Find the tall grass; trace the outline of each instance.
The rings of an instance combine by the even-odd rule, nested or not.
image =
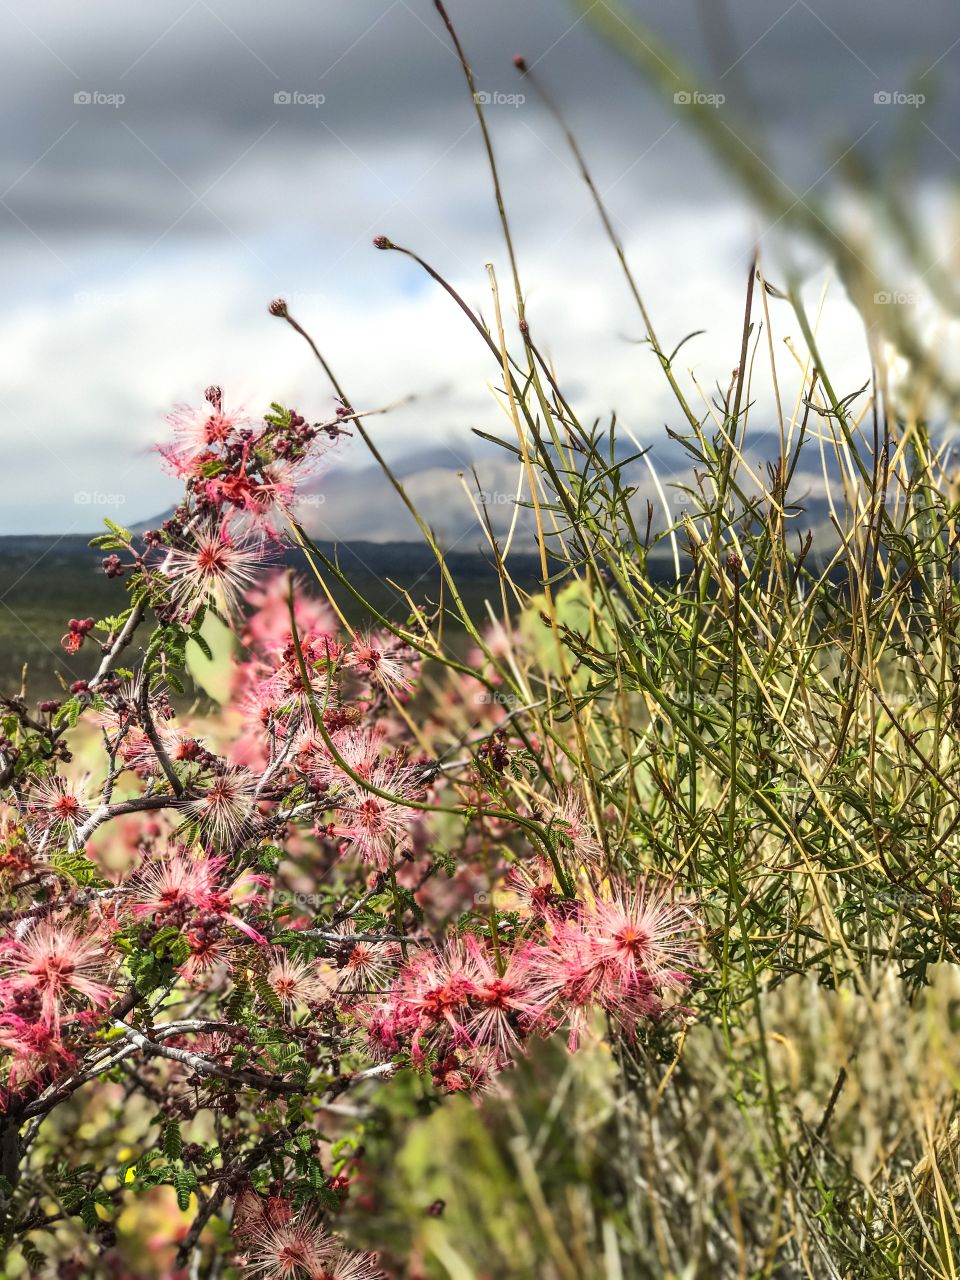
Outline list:
[[[432,1185],[482,1197],[491,1176],[526,1209],[506,1238],[494,1220],[502,1205],[401,1228],[430,1256],[429,1273],[559,1276],[955,1276],[958,1270],[960,1182],[957,874],[960,856],[960,666],[957,479],[948,446],[932,433],[927,416],[953,401],[949,373],[896,307],[877,312],[875,256],[834,223],[827,209],[792,208],[779,179],[705,116],[696,119],[761,204],[829,251],[870,335],[871,378],[866,388],[837,386],[796,280],[773,289],[758,258],[750,266],[731,382],[704,398],[657,336],[639,285],[573,136],[567,133],[677,409],[669,432],[687,453],[691,477],[678,505],[655,478],[669,522],[636,500],[637,451],[626,448],[616,425],[581,422],[541,349],[539,316],[527,306],[487,121],[476,106],[511,268],[507,302],[491,267],[488,323],[415,250],[381,239],[378,247],[412,257],[450,298],[451,318],[487,349],[510,434],[496,442],[513,457],[538,539],[543,594],[531,595],[512,578],[510,551],[476,507],[501,584],[484,617],[467,610],[426,515],[416,510],[359,418],[356,427],[436,553],[444,585],[439,613],[385,624],[439,666],[465,674],[443,639],[450,618],[466,629],[482,658],[475,672],[512,710],[509,728],[529,750],[538,783],[574,779],[603,842],[607,872],[631,879],[654,868],[694,891],[708,925],[687,1027],[667,1025],[593,1065],[552,1065],[548,1049],[518,1074],[513,1101],[487,1103],[488,1132],[466,1118],[449,1133],[458,1167],[431,1165]],[[614,4],[590,7],[591,16],[645,71],[664,81],[654,38],[630,30]],[[811,471],[824,476],[832,531],[811,538],[803,504]],[[300,529],[301,543],[323,586],[336,601],[355,588]],[[773,407],[777,443],[761,468],[750,462],[758,402]],[[521,812],[536,790],[520,770],[489,781]],[[893,381],[882,336],[912,361],[912,379]],[[796,377],[786,386],[774,353],[789,343]],[[677,571],[665,580],[648,566],[667,547]],[[435,1],[474,92],[472,73],[440,0]],[[556,1101],[542,1087],[552,1070],[560,1081]],[[503,623],[501,643],[490,643],[490,619]],[[346,408],[350,400],[314,347]],[[387,1196],[402,1204],[402,1175]]]

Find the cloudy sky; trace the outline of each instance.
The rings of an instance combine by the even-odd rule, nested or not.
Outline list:
[[[504,255],[473,108],[431,0],[157,0],[153,3],[2,2],[0,186],[0,426],[4,465],[0,533],[92,531],[104,512],[132,522],[156,515],[176,494],[149,451],[173,402],[196,400],[210,381],[255,410],[277,398],[316,418],[330,412],[330,395],[302,343],[265,309],[280,294],[326,352],[356,405],[372,409],[416,392],[417,403],[376,421],[376,436],[394,459],[439,442],[468,460],[472,427],[497,433],[504,422],[489,388],[497,373],[452,304],[409,261],[370,248],[380,232],[424,256],[478,307],[490,312],[486,262],[506,281]],[[689,132],[685,104],[664,103],[598,36],[572,0],[447,0],[484,92],[516,235],[530,317],[584,417],[617,411],[639,438],[653,441],[674,418],[627,293],[558,131],[510,64],[521,51],[563,105],[592,163],[666,346],[703,327],[685,358],[705,387],[725,381],[737,360],[742,297],[752,246],[758,237],[775,276],[777,240]],[[722,96],[723,128],[749,126],[799,199],[830,192],[836,157],[853,144],[875,159],[889,154],[898,132],[911,125],[925,191],[947,188],[960,168],[960,12],[947,0],[637,0],[625,0],[639,19],[671,43],[703,89]],[[836,290],[823,318],[851,378],[869,373],[861,336]],[[910,92],[928,99],[921,109],[881,98]],[[809,284],[815,298],[824,278],[813,260]],[[359,468],[367,461],[354,450],[344,464]]]

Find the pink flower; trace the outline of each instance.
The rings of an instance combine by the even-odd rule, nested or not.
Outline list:
[[[649,982],[658,990],[666,988],[680,989],[689,982],[689,973],[697,945],[697,923],[691,907],[688,903],[671,901],[666,895],[644,882],[633,892],[619,892],[611,899],[597,899],[585,913],[583,928],[590,935],[595,952],[606,970],[608,986],[612,989],[629,988],[638,983]]]
[[[356,852],[363,861],[373,863],[381,869],[388,867],[397,848],[407,836],[409,828],[416,818],[416,812],[403,802],[413,798],[417,789],[407,768],[394,762],[385,761],[372,766],[367,780],[378,790],[397,797],[397,801],[388,800],[367,790],[348,776],[343,775],[335,799],[339,820],[335,830]]]
[[[593,1009],[602,1009],[630,1035],[640,1019],[658,1017],[663,1012],[663,991],[684,987],[696,947],[696,919],[689,904],[671,902],[668,896],[644,883],[630,894],[619,890],[612,899],[598,899],[572,919],[555,919],[548,943],[534,954],[531,965],[534,974],[531,985],[534,997],[548,1006],[554,1001],[570,1021],[569,1045],[574,1049]]]
[[[392,693],[412,693],[413,686],[406,672],[407,665],[398,653],[405,647],[394,637],[377,637],[370,633],[359,634],[354,638],[347,660],[348,664],[372,681]]]
[[[401,973],[398,986],[392,994],[394,999],[408,1014],[416,1019],[416,1029],[412,1043],[414,1061],[422,1060],[425,1050],[443,1044],[452,1049],[472,1045],[467,1027],[470,1016],[470,1002],[477,992],[474,968],[461,940],[455,938],[447,940],[443,947],[423,950],[411,959]]]
[[[184,404],[177,405],[167,419],[173,430],[174,440],[172,444],[159,446],[159,451],[173,472],[181,478],[196,475],[203,460],[216,455],[214,451],[235,440],[240,430],[249,425],[251,420],[240,413],[227,411],[220,402],[197,408]]]
[[[325,672],[339,659],[343,647],[332,637],[322,632],[313,636],[301,637],[301,652],[309,681],[305,685],[299,659],[292,639],[274,661],[273,667],[263,680],[254,685],[251,700],[252,707],[307,722],[312,719],[311,696],[315,705],[324,704],[327,693]]]
[[[224,522],[209,522],[191,533],[192,545],[186,548],[172,548],[167,554],[162,571],[168,582],[171,599],[188,617],[193,617],[203,605],[212,604],[227,617],[235,615],[240,599],[251,585],[265,560],[263,544],[237,542]]]
[[[344,1245],[332,1242],[325,1249],[321,1270],[315,1280],[384,1280],[384,1273],[377,1264],[377,1255],[369,1253],[356,1253],[348,1250]]]
[[[382,990],[394,976],[400,952],[397,942],[353,940],[353,925],[349,921],[338,929],[343,938],[336,994],[354,996]]]
[[[258,902],[258,887],[262,878],[245,873],[231,880],[223,878],[227,860],[224,856],[198,858],[181,848],[169,856],[147,864],[133,878],[131,908],[135,917],[159,917],[168,923],[191,924],[187,937],[193,954],[184,971],[191,975],[217,961],[228,959],[229,941],[224,935],[224,924],[230,924],[259,945],[265,945],[267,940],[236,913],[239,907]]]
[[[589,938],[576,921],[560,920],[555,922],[553,932],[546,945],[538,948],[531,958],[532,983],[531,990],[532,998],[548,1009],[556,1002],[560,1005],[569,1023],[568,1048],[575,1050],[592,1011],[598,1003],[604,978],[604,969]]]
[[[356,1010],[356,1014],[367,1035],[368,1047],[375,1057],[383,1061],[388,1061],[401,1052],[411,1031],[416,1028],[418,1019],[415,1013],[400,1002],[399,993],[395,991],[377,1003],[361,1006]]]
[[[477,1097],[491,1091],[495,1078],[511,1063],[491,1050],[470,1051],[467,1057],[450,1054],[438,1061],[431,1071],[433,1081],[438,1090],[449,1094],[464,1093],[468,1092]]]
[[[31,1017],[21,1015],[10,1008],[0,1014],[0,1050],[11,1055],[7,1086],[15,1091],[47,1069],[58,1067],[70,1068],[75,1062],[75,1056],[64,1047],[57,1032],[36,1016],[38,1011],[33,1009]],[[37,993],[32,991],[12,994],[11,1006],[28,1009],[31,1003],[39,1004]],[[25,1001],[17,998],[22,994],[26,996]]]
[[[277,461],[264,465],[261,470],[262,479],[257,483],[250,483],[249,478],[244,475],[242,486],[234,482],[234,489],[218,492],[216,480],[210,482],[207,489],[215,499],[221,502],[224,497],[242,510],[241,526],[255,528],[274,540],[279,540],[278,526],[288,518],[290,505],[295,499],[296,466],[290,462]]]
[[[135,917],[160,915],[165,916],[176,915],[183,916],[206,907],[215,891],[225,862],[223,857],[197,858],[182,847],[172,854],[147,864],[135,875],[131,884],[131,907]]]
[[[369,726],[349,726],[331,735],[331,739],[338,754],[354,772],[365,778],[370,778],[376,765],[381,761],[386,733],[381,726]],[[321,755],[312,761],[311,773],[321,784],[328,785],[350,779],[323,745]]]
[[[559,803],[555,804],[553,818],[554,824],[578,861],[590,865],[598,865],[603,857],[603,849],[582,800],[575,790],[568,788],[563,791]]]
[[[492,954],[471,934],[463,940],[472,970],[474,1012],[467,1022],[466,1027],[471,1044],[491,1048],[499,1059],[506,1059],[520,1047],[521,1037],[542,1020],[547,1010],[547,1005],[533,996],[530,984],[535,973],[535,956],[538,949],[534,944],[519,944],[508,955],[503,973],[498,973]]]
[[[327,994],[327,987],[316,963],[291,956],[281,946],[270,949],[266,978],[266,982],[287,1009],[323,999]]]
[[[214,848],[228,847],[250,831],[256,814],[257,779],[250,771],[240,766],[228,766],[213,777],[199,797],[184,804],[182,808],[189,820],[196,823],[207,843]]]
[[[244,1200],[244,1218],[233,1228],[241,1241],[245,1254],[243,1275],[264,1280],[301,1280],[322,1276],[324,1246],[328,1238],[315,1215],[303,1212],[293,1217],[287,1203],[259,1202],[256,1206]],[[238,1218],[242,1209],[238,1206]]]
[[[271,651],[280,652],[292,641],[288,601],[289,597],[289,576],[284,572],[275,572],[261,579],[246,596],[246,601],[251,607],[242,636],[243,644],[264,654]],[[303,637],[329,636],[332,640],[335,630],[335,620],[328,603],[310,594],[304,582],[298,578],[294,585],[294,606],[299,634]]]
[[[565,902],[555,890],[555,872],[549,860],[541,856],[531,860],[530,865],[523,863],[514,863],[505,874],[503,882],[504,888],[515,894],[526,909],[536,916],[541,917],[556,911]]]
[[[4,1003],[9,1004],[8,994],[36,992],[40,1001],[40,1018],[57,1035],[61,1021],[79,1006],[90,1004],[99,1009],[112,999],[112,991],[104,980],[108,967],[108,956],[96,934],[83,935],[73,924],[48,918],[29,927],[22,937],[8,939],[0,956],[0,974],[4,987]]]
[[[68,840],[73,838],[78,830],[90,816],[90,801],[85,791],[85,781],[72,781],[59,775],[52,775],[34,782],[27,796],[27,814],[29,831],[36,842],[43,843],[52,838],[56,840]]]
[[[290,1203],[278,1195],[263,1200],[252,1191],[245,1191],[238,1197],[233,1231],[243,1251],[243,1275],[261,1280],[384,1280],[384,1273],[377,1267],[375,1255],[348,1251],[339,1238],[325,1231],[315,1210],[308,1208],[294,1212]]]

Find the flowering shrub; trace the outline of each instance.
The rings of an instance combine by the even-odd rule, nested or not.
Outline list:
[[[514,522],[501,543],[479,492],[474,503],[499,589],[478,626],[438,543],[313,341],[278,298],[269,309],[310,345],[337,401],[319,424],[276,404],[258,421],[227,407],[217,387],[198,410],[177,409],[161,458],[184,483],[184,500],[162,528],[138,536],[112,523],[101,541],[107,578],[125,583],[130,601],[115,617],[69,619],[62,648],[92,658],[90,676],[33,709],[24,692],[0,702],[0,888],[4,894],[0,968],[0,1191],[3,1235],[29,1271],[70,1277],[164,1275],[312,1278],[444,1275],[955,1275],[960,1233],[960,1057],[957,1046],[960,865],[958,474],[954,449],[927,424],[955,416],[955,375],[890,300],[871,247],[770,179],[775,171],[711,112],[691,114],[774,220],[797,228],[834,256],[866,332],[895,342],[910,376],[877,344],[860,390],[833,381],[796,272],[775,288],[753,257],[729,381],[688,400],[675,364],[689,339],[661,345],[596,180],[531,63],[515,65],[558,121],[614,251],[657,368],[676,400],[671,434],[688,460],[670,504],[650,459],[643,458],[657,502],[637,502],[638,455],[624,451],[618,423],[580,420],[530,320],[481,93],[442,0],[433,0],[465,74],[494,188],[514,296],[514,331],[491,266],[491,323],[416,253],[378,235],[374,246],[422,268],[492,357],[496,400],[515,435],[488,438],[515,461],[518,497],[535,528],[541,579],[533,595],[513,577]],[[382,614],[291,517],[296,489],[350,435],[370,450],[437,558],[440,601],[403,599],[403,618]],[[692,81],[625,10],[583,3],[584,14],[670,95]],[[189,706],[183,670],[224,633],[234,637],[229,700],[212,716]],[[125,1206],[164,1213],[147,1261],[124,1252]],[[912,253],[922,243],[900,206],[886,210]],[[422,1160],[412,1176],[403,1131],[412,1114]],[[791,412],[779,348],[798,361]],[[350,626],[345,606],[362,606],[363,628]],[[303,580],[285,570],[293,542]]]
[[[280,567],[284,526],[304,538],[289,514],[295,487],[361,418],[345,403],[323,424],[274,404],[260,422],[227,409],[220,388],[210,387],[201,409],[176,409],[161,458],[184,482],[184,499],[161,528],[137,535],[112,523],[100,539],[105,574],[125,582],[130,601],[114,618],[70,620],[63,648],[93,653],[92,674],[34,712],[23,697],[5,698],[0,766],[5,804],[0,874],[5,903],[0,959],[4,1228],[35,1267],[42,1263],[34,1234],[58,1218],[45,1208],[51,1193],[107,1246],[124,1196],[168,1184],[193,1219],[179,1242],[177,1266],[189,1270],[205,1251],[226,1249],[250,1276],[356,1278],[380,1275],[374,1258],[348,1250],[328,1229],[362,1159],[353,1138],[329,1138],[337,1097],[383,1084],[402,1069],[421,1073],[441,1095],[494,1088],[532,1039],[565,1030],[572,1051],[601,1014],[616,1037],[668,1027],[686,1015],[678,1000],[694,973],[699,929],[695,909],[657,878],[619,878],[567,767],[555,766],[489,702],[464,760],[449,762],[427,751],[413,711],[424,653],[414,617],[405,629],[354,631]],[[100,1081],[145,1098],[153,1114],[136,1154],[98,1166],[60,1159],[41,1172],[31,1159],[55,1110]],[[237,641],[231,697],[216,723],[203,724],[184,709],[184,669],[191,646],[209,653],[205,624],[211,616],[228,625]],[[483,860],[489,892],[476,904],[455,888],[459,869]],[[232,1246],[211,1230],[213,1218],[233,1220]],[[429,893],[438,877],[452,883],[445,902]],[[471,680],[493,681],[480,659]]]

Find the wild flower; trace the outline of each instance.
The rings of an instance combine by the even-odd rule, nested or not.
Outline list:
[[[257,426],[225,411],[219,388],[210,388],[202,413],[180,412],[166,458],[186,480],[184,501],[160,529],[138,539],[111,525],[103,569],[135,592],[132,611],[105,624],[96,674],[70,686],[78,708],[101,730],[107,764],[98,796],[62,775],[70,754],[54,701],[43,705],[36,721],[16,699],[0,752],[18,829],[2,824],[0,858],[16,922],[0,945],[0,1045],[6,1089],[36,1104],[58,1073],[110,1071],[136,1049],[145,1056],[131,1076],[170,1117],[191,1117],[200,1105],[218,1112],[216,1164],[197,1143],[184,1143],[173,1179],[181,1198],[189,1176],[208,1189],[214,1167],[236,1198],[236,1234],[246,1275],[294,1280],[368,1280],[381,1275],[375,1256],[352,1253],[326,1231],[315,1208],[319,1186],[342,1190],[353,1173],[330,1178],[310,1161],[315,1142],[303,1131],[270,1148],[271,1130],[285,1093],[333,1094],[367,1075],[351,1058],[409,1062],[444,1093],[483,1093],[521,1056],[531,1037],[568,1025],[571,1048],[598,1011],[629,1037],[688,982],[698,939],[693,909],[650,881],[623,887],[605,881],[601,845],[579,793],[569,787],[537,801],[515,736],[500,727],[449,776],[429,754],[411,763],[411,741],[390,702],[407,702],[420,667],[415,651],[393,636],[365,630],[344,641],[326,604],[295,599],[291,624],[289,579],[267,570],[265,544],[290,501],[294,479],[313,461],[319,428],[277,407]],[[203,608],[216,608],[250,645],[238,662],[222,729],[185,719],[169,693]],[[276,941],[266,887],[281,860],[301,862],[303,876],[330,877],[330,902],[345,896],[325,929],[309,925],[300,944]],[[42,845],[76,840],[110,821],[125,825],[109,885],[75,851],[49,858]],[[514,867],[501,883],[515,896],[509,913],[491,909],[482,935],[452,923],[481,887],[499,892],[507,848]],[[525,849],[526,828],[510,820],[513,805],[548,822],[560,868]],[[446,788],[439,810],[463,813],[464,835],[449,857],[450,825],[423,814],[432,787]],[[267,1161],[275,1162],[274,1195],[239,1190],[256,1169],[257,1187]],[[159,627],[139,651],[131,632],[152,608]],[[126,1025],[129,1038],[103,1037],[106,1006]],[[253,1114],[246,1094],[261,1087],[278,1105]],[[578,876],[588,900],[570,898],[564,868]],[[73,619],[76,649],[93,621]],[[38,885],[33,908],[18,909],[30,885]],[[173,1151],[181,1142],[171,1129],[160,1145]],[[42,846],[24,852],[23,829]],[[296,1192],[279,1194],[288,1174],[296,1180]],[[23,768],[19,743],[34,743]],[[113,876],[125,855],[134,869]]]
[[[66,652],[72,655],[78,652],[83,645],[85,639],[95,626],[95,618],[90,617],[80,620],[73,618],[69,619],[68,630],[61,639],[61,645]]]
[[[181,847],[144,865],[131,882],[128,905],[135,918],[151,917],[159,922],[182,925],[189,922],[192,930],[192,949],[194,956],[225,958],[228,940],[224,932],[225,925],[230,924],[258,944],[265,944],[266,939],[237,913],[239,909],[258,902],[261,878],[246,872],[230,877],[226,872],[228,858],[195,853]],[[194,958],[193,969],[200,962]]]
[[[697,923],[691,904],[671,900],[666,890],[656,888],[648,880],[632,891],[619,891],[610,898],[597,898],[585,912],[583,926],[600,961],[605,966],[609,987],[627,989],[639,982],[648,981],[657,989],[681,989],[689,983],[691,968],[697,947]]]
[[[82,934],[74,923],[49,917],[37,922],[26,922],[20,935],[6,938],[0,953],[0,999],[7,1008],[10,996],[33,992],[39,996],[40,1019],[57,1035],[62,1021],[76,1011],[90,1005],[100,1009],[111,1001],[113,991],[107,981],[110,965],[109,957],[101,939],[94,933]]]
[[[549,1010],[558,1005],[568,1025],[568,1048],[575,1050],[598,1002],[605,974],[589,936],[582,930],[578,921],[562,919],[554,922],[550,937],[531,957],[531,997]]]
[[[399,944],[392,941],[378,941],[354,938],[355,929],[349,921],[338,927],[337,931],[344,941],[338,946],[337,961],[338,968],[335,990],[338,995],[354,997],[361,995],[369,995],[384,989],[395,975],[400,954]]]
[[[353,772],[364,778],[371,778],[375,767],[381,761],[387,734],[383,726],[362,724],[347,727],[330,736],[337,754]],[[311,758],[311,774],[321,783],[329,786],[349,778],[321,739],[319,754]]]
[[[271,522],[284,514],[294,492],[291,468],[280,464],[268,469],[261,469],[259,477],[248,470],[248,446],[244,445],[239,465],[235,469],[222,471],[202,482],[202,489],[207,502],[228,512],[226,519],[235,533],[255,529],[275,540],[280,537]]]
[[[476,1099],[493,1091],[497,1077],[512,1064],[508,1058],[488,1049],[471,1049],[457,1053],[450,1053],[438,1059],[431,1069],[431,1077],[434,1085],[440,1092],[448,1094],[470,1094]]]
[[[632,892],[617,890],[611,898],[598,898],[571,917],[553,919],[549,939],[532,957],[532,989],[549,1009],[555,1001],[569,1023],[569,1047],[576,1048],[593,1009],[602,1009],[630,1035],[639,1021],[661,1016],[664,992],[686,986],[697,943],[696,919],[691,905],[671,901],[667,891],[644,883]]]
[[[243,1275],[265,1280],[384,1280],[384,1273],[377,1267],[375,1255],[349,1251],[340,1239],[325,1230],[316,1211],[309,1209],[294,1211],[289,1201],[277,1195],[263,1199],[251,1191],[244,1191],[238,1199],[233,1232],[241,1248]]]
[[[327,996],[328,988],[316,962],[292,956],[285,948],[275,947],[270,949],[267,959],[266,982],[287,1009],[308,1004]]]
[[[405,802],[415,798],[420,790],[407,767],[391,760],[372,765],[366,781],[384,795],[376,794],[347,775],[342,775],[334,801],[338,819],[334,832],[364,861],[386,870],[396,851],[402,844],[418,814]]]
[[[501,956],[502,970],[498,967],[494,953],[473,935],[468,935],[463,942],[471,969],[473,1014],[465,1023],[470,1044],[491,1050],[498,1060],[504,1060],[521,1047],[522,1040],[545,1016],[548,1005],[536,999],[531,990],[531,981],[535,973],[536,943],[519,942],[507,954],[505,962]]]
[[[185,802],[181,807],[189,822],[196,823],[205,842],[212,848],[230,848],[251,830],[255,818],[258,794],[256,777],[244,767],[231,765],[222,768],[203,784],[201,794],[196,798]]]
[[[223,857],[198,856],[182,846],[163,856],[152,860],[143,866],[132,878],[128,892],[128,903],[136,918],[160,916],[166,919],[180,919],[195,911],[205,909],[217,887],[225,862]]]
[[[242,484],[235,480],[232,489],[225,494],[215,491],[216,481],[209,482],[208,493],[217,501],[222,501],[225,495],[239,511],[240,519],[235,526],[241,529],[255,530],[276,541],[280,539],[280,527],[290,516],[290,507],[295,498],[298,468],[294,463],[278,460],[261,466],[259,482],[253,483],[244,475]]]
[[[31,836],[38,844],[44,844],[51,840],[59,842],[71,839],[89,818],[92,803],[87,791],[88,779],[70,779],[58,773],[48,775],[34,781],[26,794],[26,817]]]
[[[237,540],[225,521],[208,521],[191,533],[188,545],[171,548],[167,554],[162,571],[172,601],[188,619],[193,618],[202,607],[211,604],[228,617],[233,616],[244,593],[250,588],[265,557],[264,545]]]
[[[0,1050],[10,1057],[6,1087],[15,1093],[44,1073],[71,1069],[76,1063],[76,1055],[64,1044],[59,1027],[54,1028],[41,1018],[41,999],[36,988],[24,988],[6,993],[5,1006],[0,1014]],[[0,1091],[0,1114],[3,1109],[2,1089]]]
[[[324,1247],[328,1238],[315,1214],[307,1213],[293,1214],[286,1202],[248,1208],[234,1229],[243,1249],[242,1269],[244,1275],[262,1280],[313,1280],[322,1274]]]
[[[261,655],[280,652],[291,643],[291,627],[289,610],[290,578],[284,571],[263,573],[244,599],[250,610],[244,622],[241,640],[247,648],[256,650]],[[295,617],[300,636],[312,639],[326,636],[333,640],[336,628],[335,619],[327,603],[310,594],[303,579],[297,576],[293,583]]]
[[[477,991],[475,969],[462,941],[454,936],[438,947],[421,950],[412,957],[401,971],[398,981],[387,997],[388,1003],[393,1002],[416,1022],[411,1042],[414,1063],[422,1062],[427,1052],[442,1047],[453,1049],[472,1046],[467,1024],[470,1020],[470,1003]]]
[[[603,849],[580,795],[573,788],[564,788],[559,800],[553,807],[553,823],[565,842],[569,844],[573,856],[578,862],[591,866],[598,866],[603,856]]]
[[[252,704],[271,710],[272,714],[290,717],[296,724],[312,723],[313,709],[328,702],[328,692],[324,673],[339,660],[343,648],[336,639],[322,632],[312,636],[299,637],[301,652],[299,656],[292,641],[286,644],[280,654],[270,656],[270,665],[264,675],[253,683]],[[300,663],[301,655],[307,675],[306,683]]]
[[[174,474],[182,478],[198,475],[202,462],[216,456],[218,451],[237,438],[239,432],[250,425],[250,420],[240,412],[227,410],[221,400],[207,402],[207,407],[196,407],[185,404],[176,405],[168,418],[174,437],[173,443],[158,446],[160,453]]]
[[[408,674],[412,664],[401,655],[401,645],[392,637],[379,637],[370,632],[356,634],[352,643],[347,658],[347,664],[373,683],[394,694],[409,693],[413,691],[413,684]]]
[[[549,860],[543,857],[539,857],[527,863],[514,863],[507,871],[503,880],[503,888],[514,894],[525,909],[536,916],[543,916],[561,909],[564,901],[555,889],[555,871]]]
[[[321,1268],[315,1280],[384,1280],[384,1273],[379,1265],[375,1254],[353,1252],[341,1243],[332,1241],[325,1247]]]

